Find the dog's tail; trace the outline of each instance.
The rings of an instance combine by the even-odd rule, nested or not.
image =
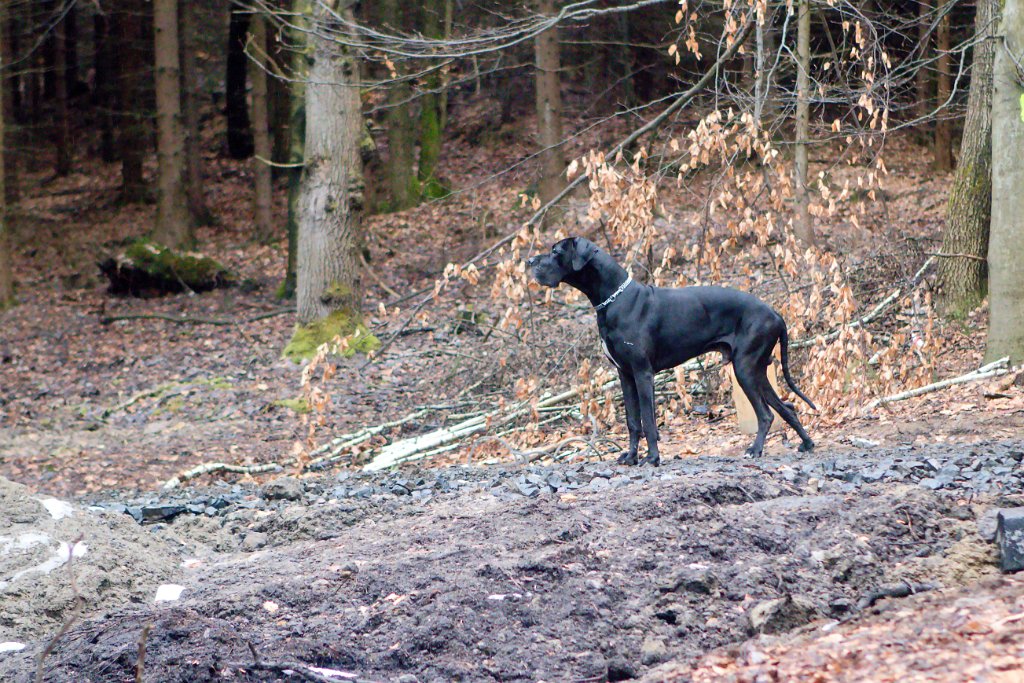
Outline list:
[[[790,373],[788,354],[788,332],[784,321],[780,338],[781,364],[784,377],[790,389],[813,409],[817,411],[817,406],[805,395],[800,390],[796,385]]]

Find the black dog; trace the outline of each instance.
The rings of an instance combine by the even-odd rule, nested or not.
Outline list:
[[[721,287],[658,288],[634,282],[622,267],[590,241],[576,236],[556,243],[550,253],[528,259],[534,278],[543,286],[554,287],[564,282],[583,292],[596,308],[599,332],[606,355],[617,368],[623,391],[630,442],[628,451],[620,456],[619,463],[636,464],[640,433],[645,433],[649,451],[642,463],[656,465],[660,462],[655,414],[653,374],[674,367],[707,351],[717,351],[733,363],[736,379],[755,410],[759,430],[747,454],[760,456],[775,410],[801,437],[800,451],[811,451],[815,445],[796,417],[793,404],[780,400],[765,374],[775,345],[780,342],[782,370],[788,386],[812,408],[817,408],[795,385],[788,366],[788,329],[782,317],[766,304],[748,293]]]

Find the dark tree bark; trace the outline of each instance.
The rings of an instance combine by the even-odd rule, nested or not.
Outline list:
[[[68,44],[67,13],[65,19],[57,24],[54,29],[55,39],[54,55],[56,112],[53,127],[53,140],[56,151],[56,174],[61,177],[70,174],[73,158],[73,151],[71,145],[69,110]]]
[[[565,162],[562,147],[562,112],[559,45],[557,28],[553,28],[538,35],[535,40],[536,92],[536,108],[538,124],[538,135],[540,147],[541,176],[537,193],[541,202],[546,204],[562,191],[565,183]],[[539,13],[549,16],[556,14],[555,0],[537,0]]]
[[[288,207],[287,228],[288,248],[285,279],[280,288],[281,299],[294,297],[297,286],[297,268],[299,241],[299,202],[302,185],[305,138],[305,84],[308,77],[308,63],[305,56],[308,48],[307,35],[304,29],[312,15],[311,0],[292,0],[293,29],[289,36],[292,47],[290,95],[289,128],[290,133],[288,163]]]
[[[153,237],[158,244],[174,249],[191,246],[191,227],[184,186],[185,156],[180,95],[180,50],[178,30],[178,0],[154,0],[154,43],[156,63],[155,84],[157,111],[158,198],[156,225]]]
[[[418,204],[420,192],[415,169],[414,149],[416,138],[413,121],[410,111],[411,88],[407,82],[394,82],[388,86],[388,106],[386,117],[388,148],[388,155],[385,167],[385,176],[390,197],[387,209],[393,211],[405,210]],[[399,10],[399,0],[381,0],[380,5],[381,19],[382,23],[394,30],[400,30],[402,25],[402,15]]]
[[[206,199],[205,188],[202,174],[203,166],[201,151],[201,133],[199,108],[202,97],[198,80],[197,47],[196,43],[198,28],[196,21],[194,3],[186,1],[179,5],[181,65],[181,97],[185,151],[185,189],[190,217],[193,225],[210,225],[215,222],[215,218]]]
[[[14,303],[14,288],[13,271],[11,255],[11,240],[8,226],[7,213],[6,193],[3,186],[5,173],[0,172],[0,311]],[[5,125],[6,112],[4,107],[0,107],[0,169],[5,168]],[[0,70],[8,64],[5,57],[8,53],[6,35],[0,30]],[[6,25],[6,13],[8,9],[5,5],[0,20]]]
[[[928,68],[924,66],[920,66],[915,73],[915,86],[916,94],[915,115],[917,119],[926,119],[918,124],[918,136],[920,144],[927,144],[930,136],[929,125],[926,120],[931,112],[933,87],[931,75]],[[930,57],[931,34],[928,16],[931,10],[933,0],[918,0],[918,44],[920,51],[920,58],[922,62]]]
[[[991,218],[992,164],[991,134],[992,74],[994,54],[993,29],[998,22],[999,0],[976,0],[975,41],[967,112],[959,159],[950,195],[942,249],[943,256],[938,265],[939,293],[938,303],[946,315],[960,318],[981,304],[986,292],[987,269],[985,260],[988,250],[989,223]]]
[[[0,83],[0,97],[2,97],[2,111],[4,123],[4,139],[0,142],[7,151],[2,167],[4,175],[4,193],[7,206],[19,200],[18,168],[16,155],[12,153],[17,146],[18,132],[14,124],[16,120],[16,94],[19,83],[14,69],[2,69],[3,79]],[[13,65],[14,49],[13,36],[16,35],[15,10],[4,3],[0,8],[0,45],[0,59],[4,65]]]
[[[318,38],[314,29],[306,97],[305,165],[299,200],[299,237],[297,303],[298,322],[305,325],[337,312],[357,320],[362,296],[357,250],[360,235],[363,197],[362,164],[360,148],[364,130],[358,86],[359,70],[358,58],[337,45]],[[313,6],[314,26],[332,24],[328,10],[338,6],[337,0],[322,0]],[[344,14],[351,18],[351,10],[343,9]]]
[[[418,178],[428,196],[433,195],[440,187],[435,175],[435,170],[439,159],[443,137],[443,124],[445,116],[446,100],[444,96],[442,75],[435,70],[425,79],[426,91],[420,99],[420,152],[418,170]],[[443,0],[430,0],[423,3],[423,34],[429,38],[440,39],[445,38],[444,25],[444,16],[447,3]]]
[[[117,160],[118,154],[115,142],[113,113],[116,103],[116,90],[113,50],[114,37],[111,33],[112,25],[109,14],[96,13],[94,17],[94,36],[95,48],[94,57],[95,85],[93,101],[96,108],[100,130],[100,154],[104,162],[111,163]]]
[[[797,68],[797,95],[795,133],[795,192],[796,214],[794,218],[794,233],[806,245],[812,245],[816,242],[812,217],[809,210],[808,167],[810,80],[809,76],[811,63],[810,44],[810,7],[809,0],[800,0],[798,5]]]
[[[143,44],[144,34],[142,23],[143,9],[141,0],[125,0],[122,11],[115,15],[119,30],[120,48],[115,51],[118,61],[119,98],[118,125],[120,136],[120,153],[122,165],[122,200],[128,202],[141,202],[146,200],[148,194],[143,174],[143,158],[148,146],[147,124],[148,112],[143,99],[142,77],[145,72],[145,57],[147,52]]]
[[[252,56],[257,62],[252,74],[253,88],[253,116],[252,120],[255,152],[254,167],[255,191],[255,239],[261,243],[269,243],[274,237],[271,212],[272,193],[271,178],[271,171],[268,161],[272,154],[269,128],[268,93],[266,22],[262,15],[255,15],[252,20]]]
[[[233,1],[231,5],[227,54],[226,83],[227,142],[229,155],[236,159],[244,159],[253,155],[254,145],[247,102],[247,60],[245,48],[251,15],[240,3]]]
[[[936,97],[940,105],[946,102],[950,97],[952,89],[951,60],[950,50],[951,44],[950,16],[948,11],[939,22],[937,40],[938,57],[937,64],[938,76]],[[935,170],[948,171],[953,169],[952,144],[952,122],[947,112],[940,112],[935,128],[935,134],[933,150]]]
[[[1024,119],[1021,114],[1021,104],[1024,91],[1017,62],[1024,53],[1024,0],[1005,0],[999,39],[996,43],[993,69],[992,136],[992,215],[988,256],[990,301],[990,325],[985,359],[993,361],[1007,355],[1015,366],[1024,360],[1024,219],[1024,153]]]

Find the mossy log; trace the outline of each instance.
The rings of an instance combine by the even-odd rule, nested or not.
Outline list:
[[[192,252],[176,251],[147,240],[139,240],[129,245],[121,254],[109,257],[97,265],[111,283],[108,290],[111,294],[147,298],[188,291],[195,292],[205,292],[216,288],[230,286],[235,283],[235,275],[224,266],[210,257]]]

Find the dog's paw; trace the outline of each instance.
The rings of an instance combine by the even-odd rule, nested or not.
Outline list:
[[[757,449],[750,447],[743,452],[746,457],[752,457],[754,458],[763,456],[763,449]]]
[[[640,461],[640,465],[650,465],[656,467],[660,466],[660,456],[656,454],[649,454]]]
[[[638,461],[637,453],[635,452],[625,451],[618,457],[617,462],[618,464],[627,465],[636,465]]]
[[[798,452],[810,452],[814,450],[815,446],[814,442],[810,440],[805,440],[807,441],[802,442],[798,448]]]

